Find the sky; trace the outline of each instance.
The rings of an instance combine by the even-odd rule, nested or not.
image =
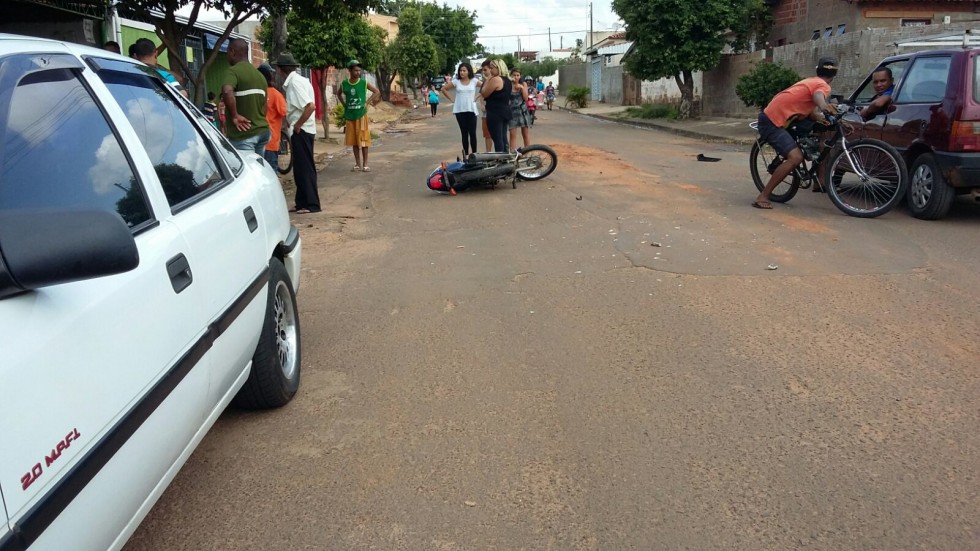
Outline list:
[[[576,39],[584,39],[590,25],[589,0],[440,0],[453,7],[461,7],[477,14],[477,24],[482,26],[478,34],[478,40],[489,52],[498,54],[515,52],[519,49],[526,51],[540,51],[549,49],[549,28],[551,32],[551,45],[553,49],[574,47]],[[592,27],[594,31],[620,30],[622,26],[620,19],[611,9],[611,0],[593,0],[592,5]],[[219,12],[202,14],[201,20],[219,20],[223,18]],[[184,15],[189,15],[189,7],[177,11]],[[434,34],[439,29],[426,29]]]
[[[495,1],[477,0],[446,1],[451,6],[458,6],[477,13],[477,24],[482,26],[479,32],[479,41],[491,53],[512,53],[518,50],[518,37],[520,37],[520,49],[527,51],[547,50],[549,46],[549,27],[551,32],[551,45],[553,49],[574,47],[576,39],[584,39],[590,25],[588,0],[499,0]],[[596,31],[620,29],[621,23],[617,15],[612,11],[611,0],[594,0],[592,4],[592,29]]]

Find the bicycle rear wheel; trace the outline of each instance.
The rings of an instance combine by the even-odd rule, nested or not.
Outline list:
[[[784,159],[767,143],[761,144],[758,140],[753,144],[750,154],[750,169],[755,185],[760,192],[764,189],[773,171]],[[785,203],[794,197],[799,189],[800,185],[799,177],[795,170],[778,184],[770,196],[770,200],[774,202]]]
[[[281,174],[286,174],[290,172],[293,164],[293,159],[291,153],[290,141],[288,137],[287,138],[283,132],[280,139],[280,145],[278,155],[278,162],[277,171]]]
[[[851,216],[866,218],[873,218],[888,212],[904,198],[908,182],[908,172],[903,158],[892,146],[879,140],[867,138],[849,142],[846,149],[840,148],[830,158],[826,175],[825,187],[833,203],[843,212]]]

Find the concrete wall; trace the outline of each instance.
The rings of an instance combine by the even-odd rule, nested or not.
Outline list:
[[[766,52],[770,61],[781,63],[795,70],[802,76],[812,76],[818,59],[825,56],[832,56],[838,58],[841,68],[832,85],[833,93],[847,96],[856,89],[883,58],[910,50],[899,50],[896,43],[901,41],[953,32],[960,32],[974,26],[971,22],[954,24],[867,30],[815,41],[810,41],[773,48],[765,52],[723,56],[719,66],[705,73],[702,113],[706,115],[729,116],[750,116],[755,114],[755,109],[745,107],[735,94],[735,85],[740,77],[750,71],[754,64],[766,58]]]
[[[609,104],[623,105],[623,86],[624,68],[621,66],[605,66],[602,71],[602,102]]]
[[[573,86],[591,87],[590,80],[589,63],[575,63],[566,65],[560,67],[559,72],[559,82],[561,82],[560,93],[565,94]]]
[[[680,104],[681,93],[679,88],[673,78],[663,78],[653,81],[642,81],[641,86],[641,94],[642,102],[646,103],[669,104]],[[703,96],[703,75],[700,71],[693,74],[694,80],[694,96],[696,104]]]

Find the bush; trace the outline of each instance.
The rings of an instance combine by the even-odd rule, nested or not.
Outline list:
[[[672,105],[647,103],[637,107],[630,107],[625,112],[626,116],[631,118],[652,119],[664,118],[673,119],[677,119],[680,114],[678,109]]]
[[[587,106],[591,95],[591,91],[589,87],[571,86],[566,97],[566,105],[570,104],[578,108],[583,108]]]
[[[792,69],[778,63],[760,62],[751,71],[739,78],[735,88],[736,94],[747,107],[755,106],[761,109],[767,106],[770,101],[776,94],[801,80],[801,76]]]
[[[346,122],[344,116],[345,109],[342,103],[338,102],[335,106],[332,113],[333,117],[333,123],[337,128],[341,128],[345,127]]]

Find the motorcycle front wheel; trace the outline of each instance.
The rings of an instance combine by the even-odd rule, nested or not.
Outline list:
[[[535,144],[522,148],[520,155],[516,159],[517,168],[516,173],[519,179],[527,181],[541,180],[551,174],[557,168],[557,155],[553,149],[545,145]]]

